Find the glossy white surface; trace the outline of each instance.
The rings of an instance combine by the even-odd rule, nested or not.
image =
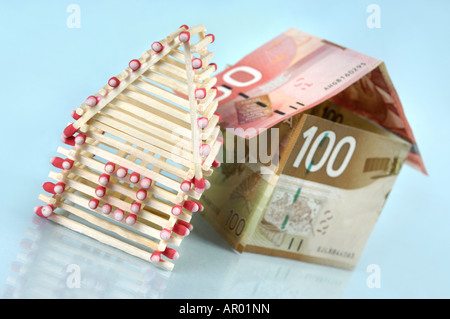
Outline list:
[[[165,271],[139,259],[45,220],[33,217],[22,240],[16,259],[11,264],[11,270],[7,278],[2,297],[7,298],[186,298],[192,299],[207,298],[336,298],[341,296],[350,277],[351,272],[254,254],[239,254],[233,251],[229,247],[199,215],[195,219],[196,229],[179,249],[181,256],[172,272]]]

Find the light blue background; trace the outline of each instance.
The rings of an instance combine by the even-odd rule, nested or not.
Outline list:
[[[50,169],[49,159],[56,154],[62,130],[71,119],[70,112],[81,104],[87,96],[96,91],[112,76],[120,73],[131,59],[138,57],[155,41],[163,38],[183,24],[190,25],[203,24],[217,39],[210,49],[216,53],[215,61],[221,70],[290,27],[294,27],[385,61],[404,106],[429,172],[428,177],[406,166],[402,171],[356,269],[351,272],[284,259],[246,253],[240,255],[232,251],[201,217],[193,218],[195,229],[180,248],[181,258],[177,260],[174,273],[167,275],[150,268],[151,279],[143,283],[130,280],[128,284],[138,287],[129,294],[119,296],[135,297],[134,291],[145,289],[144,297],[179,298],[303,298],[448,298],[450,281],[449,142],[449,70],[450,2],[446,1],[217,1],[147,1],[111,1],[1,1],[0,6],[0,27],[1,101],[0,132],[1,142],[0,171],[2,179],[0,186],[2,217],[0,225],[0,286],[4,285],[4,296],[19,289],[20,275],[44,296],[47,290],[32,282],[37,275],[27,275],[33,267],[18,274],[11,269],[23,255],[23,240],[30,237],[30,230],[35,228],[32,208],[39,203],[37,197]],[[366,8],[371,2],[381,7],[381,28],[368,29]],[[81,28],[67,28],[66,21],[70,14],[65,10],[73,2],[81,7]],[[381,288],[369,288],[366,283],[369,264],[378,264],[381,272]],[[112,276],[107,282],[114,291],[119,285]],[[40,225],[49,232],[58,232],[58,226]],[[66,275],[60,270],[54,277],[60,281]],[[145,267],[138,261],[130,260],[135,267]],[[37,252],[45,250],[44,246],[34,248]],[[41,237],[51,236],[38,231]]]

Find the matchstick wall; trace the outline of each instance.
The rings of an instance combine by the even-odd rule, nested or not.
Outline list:
[[[40,194],[39,198],[44,204],[35,208],[35,213],[56,223],[96,239],[102,242],[170,270],[174,267],[171,260],[178,258],[178,252],[173,247],[179,246],[192,229],[190,222],[192,214],[204,208],[198,201],[203,191],[210,186],[206,178],[219,163],[215,158],[221,146],[217,123],[220,117],[214,113],[217,107],[214,71],[218,68],[210,62],[214,54],[208,51],[207,46],[215,40],[213,34],[206,34],[203,26],[188,27],[184,25],[163,40],[152,44],[150,49],[138,59],[133,59],[122,73],[114,77],[97,93],[88,97],[84,103],[71,114],[75,121],[65,128],[61,139],[67,146],[57,148],[59,156],[51,159],[51,164],[60,171],[50,171],[49,178],[53,180],[42,184],[46,194]]]

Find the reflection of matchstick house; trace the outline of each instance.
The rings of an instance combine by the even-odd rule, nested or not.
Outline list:
[[[314,236],[313,225],[322,205],[322,200],[316,195],[312,195],[310,191],[286,183],[282,179],[275,189],[271,200],[268,206],[265,214],[259,226],[260,231],[274,244],[278,247],[282,244],[285,237],[288,234],[306,237],[312,233]]]
[[[47,194],[38,196],[45,204],[35,208],[36,214],[146,260],[150,260],[169,270],[174,264],[162,258],[175,259],[179,254],[168,245],[178,246],[193,227],[189,222],[193,213],[202,210],[203,206],[198,201],[202,192],[210,186],[206,178],[219,163],[215,158],[221,146],[217,123],[220,117],[214,113],[218,102],[213,100],[218,92],[215,88],[216,78],[211,76],[217,66],[210,62],[213,55],[206,47],[215,40],[213,34],[205,34],[204,26],[188,27],[184,25],[163,40],[152,44],[151,49],[143,53],[141,58],[132,60],[124,71],[111,79],[99,92],[89,97],[72,115],[75,121],[65,128],[61,141],[74,148],[59,147],[58,151],[63,157],[53,157],[51,162],[60,172],[50,172],[49,177],[56,182],[45,182],[43,186]]]
[[[126,253],[103,244],[93,239],[52,223],[44,223],[42,219],[32,216],[34,225],[26,230],[25,238],[21,242],[21,247],[16,259],[11,266],[11,271],[2,290],[1,298],[12,298],[37,299],[48,298],[68,299],[77,298],[91,299],[104,298],[122,299],[135,298],[161,298],[166,290],[168,281],[171,277],[172,273],[151,266],[151,264]]]

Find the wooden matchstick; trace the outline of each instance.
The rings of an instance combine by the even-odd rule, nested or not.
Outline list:
[[[197,103],[195,97],[194,72],[191,65],[192,55],[190,51],[190,43],[184,43],[184,48],[186,68],[186,72],[188,80],[188,90],[189,104],[191,119],[192,145],[195,176],[198,179],[202,178],[201,164],[200,160],[199,139],[199,131],[197,123],[198,112],[197,109]]]

